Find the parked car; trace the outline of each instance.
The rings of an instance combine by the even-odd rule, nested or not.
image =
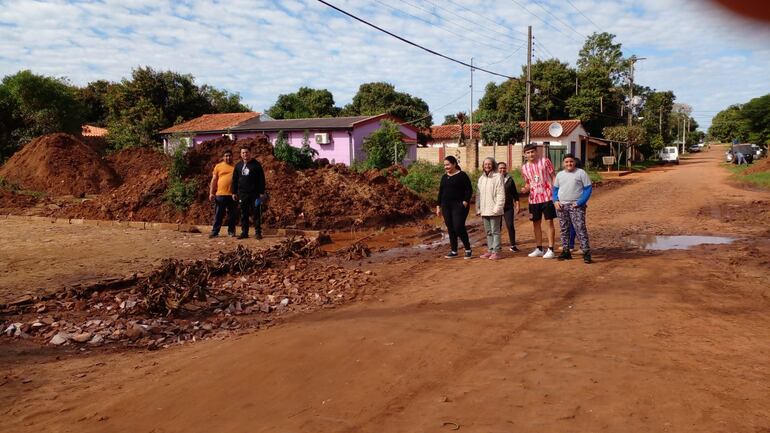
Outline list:
[[[696,153],[701,151],[701,147],[697,144],[692,144],[688,149],[688,151],[692,153]]]
[[[670,163],[679,164],[679,152],[677,147],[673,146],[669,146],[662,148],[659,155],[662,162],[666,163]]]
[[[766,150],[764,149],[760,146],[756,144],[751,144],[751,146],[754,150],[755,151],[754,155],[754,159],[758,159],[762,158],[765,154]]]
[[[731,147],[726,154],[726,162],[738,163],[738,158],[735,157],[738,152],[742,153],[746,161],[746,163],[750,164],[754,161],[756,152],[750,144],[736,144]]]

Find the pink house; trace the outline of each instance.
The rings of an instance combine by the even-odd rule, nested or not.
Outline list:
[[[274,120],[254,112],[251,117],[236,124],[223,128],[202,130],[186,127],[186,123],[194,123],[196,119],[173,127],[174,131],[165,130],[160,132],[164,140],[164,148],[168,148],[173,139],[182,139],[184,143],[190,147],[205,141],[225,136],[235,140],[260,137],[265,137],[274,145],[280,131],[284,133],[290,145],[301,148],[306,134],[309,146],[318,151],[317,158],[325,158],[334,163],[343,163],[349,165],[356,161],[363,161],[366,157],[363,147],[364,140],[381,126],[381,121],[388,120],[398,123],[403,142],[407,144],[408,152],[401,164],[407,165],[416,160],[417,135],[418,129],[410,124],[405,124],[399,119],[387,114],[364,116]]]

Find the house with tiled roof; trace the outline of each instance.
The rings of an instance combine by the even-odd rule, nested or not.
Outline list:
[[[227,113],[205,114],[201,116],[159,131],[164,150],[169,153],[176,149],[178,145],[182,144],[188,147],[192,147],[205,141],[216,139],[228,134],[231,129],[249,120],[255,119],[273,120],[269,116],[256,112],[240,112],[238,113]]]
[[[553,161],[561,161],[562,156],[566,153],[572,153],[579,158],[594,158],[596,142],[589,142],[587,133],[580,120],[576,119],[561,120],[530,121],[530,142],[538,144]],[[458,147],[460,132],[459,124],[437,126],[431,127],[427,143],[428,148],[441,148],[441,151],[437,151],[418,149],[418,158],[426,161],[439,162],[445,155],[452,154],[456,156],[463,154],[462,149],[452,150]],[[498,159],[505,161],[512,167],[517,167],[521,165],[521,157],[523,145],[521,141],[499,150],[491,150],[481,138],[480,133],[483,124],[479,123],[472,124],[474,142],[478,141],[480,145],[479,154],[481,160],[487,156],[493,156]],[[472,125],[464,124],[463,133],[467,145]],[[525,122],[519,122],[519,126],[524,130]]]
[[[318,151],[317,158],[324,158],[333,163],[351,164],[358,161],[363,161],[366,157],[363,145],[366,138],[380,127],[383,121],[389,120],[398,124],[402,141],[407,144],[407,155],[402,163],[407,164],[416,160],[417,128],[391,115],[385,114],[361,116],[275,120],[267,116],[254,113],[228,113],[215,115],[205,115],[159,132],[164,141],[164,150],[174,149],[180,142],[191,147],[206,141],[226,136],[233,140],[239,140],[262,137],[275,144],[278,138],[279,133],[283,133],[290,145],[297,147],[302,147],[306,134],[309,146]],[[236,114],[242,114],[246,118],[238,118]]]

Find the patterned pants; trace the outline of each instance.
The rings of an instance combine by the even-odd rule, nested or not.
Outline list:
[[[576,234],[581,246],[581,250],[585,252],[590,251],[588,235],[585,221],[586,211],[586,206],[578,206],[573,203],[560,203],[559,218],[562,247],[568,250],[568,246],[570,227],[574,228]]]

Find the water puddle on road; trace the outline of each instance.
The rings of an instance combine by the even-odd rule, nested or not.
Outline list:
[[[627,238],[632,245],[648,250],[677,250],[686,249],[700,245],[713,244],[730,244],[737,239],[730,237],[708,236],[670,236],[648,235],[632,235]]]

